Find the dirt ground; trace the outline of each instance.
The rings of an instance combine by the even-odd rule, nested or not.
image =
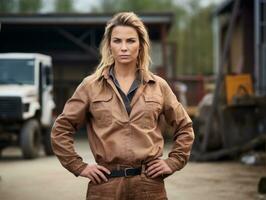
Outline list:
[[[3,200],[62,200],[85,199],[87,183],[87,179],[80,177],[77,178],[63,168],[55,157],[46,157],[42,154],[40,158],[33,160],[22,160],[19,148],[8,148],[3,152],[3,156],[0,160],[0,199]],[[257,200],[266,199],[265,196],[258,195],[257,190],[258,182],[261,176],[266,176],[266,166],[249,166],[236,162],[197,163],[193,162],[189,162],[185,168],[166,179],[166,187],[169,200],[222,200]],[[85,138],[84,140],[79,139],[75,144],[78,153],[89,163],[93,163],[93,159]],[[165,156],[169,148],[167,144]]]

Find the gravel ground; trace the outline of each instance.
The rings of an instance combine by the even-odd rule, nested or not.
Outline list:
[[[8,148],[3,152],[3,156],[0,160],[0,200],[9,200],[62,200],[85,199],[86,189],[88,180],[82,177],[77,178],[62,168],[56,157],[45,157],[42,152],[40,158],[33,160],[22,160],[19,148]],[[204,200],[254,200],[261,200],[266,198],[257,194],[257,185],[261,176],[266,176],[266,166],[250,166],[244,165],[238,162],[221,162],[201,163],[189,162],[185,168],[166,179],[166,187],[169,200]],[[90,163],[94,162],[92,155],[87,144],[86,139],[78,139],[75,144],[77,152],[84,158],[84,160]],[[167,155],[168,146],[167,144],[165,155]]]

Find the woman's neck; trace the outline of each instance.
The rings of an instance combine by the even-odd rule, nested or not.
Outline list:
[[[125,64],[127,65],[119,64],[116,63],[114,66],[114,71],[116,76],[122,78],[123,76],[123,78],[135,76],[136,70],[136,65],[135,63],[131,64]]]

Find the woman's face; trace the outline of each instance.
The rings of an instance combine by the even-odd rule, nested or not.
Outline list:
[[[127,26],[118,26],[114,27],[111,34],[110,47],[115,63],[125,64],[136,63],[139,52],[140,45],[139,42],[139,38],[137,32],[133,27]]]

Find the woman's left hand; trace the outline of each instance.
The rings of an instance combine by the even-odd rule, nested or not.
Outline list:
[[[171,169],[164,160],[160,159],[155,159],[157,160],[153,160],[148,163],[147,162],[148,169],[147,167],[146,172],[147,176],[152,177],[150,178],[155,178],[160,176],[172,174],[174,172]]]

